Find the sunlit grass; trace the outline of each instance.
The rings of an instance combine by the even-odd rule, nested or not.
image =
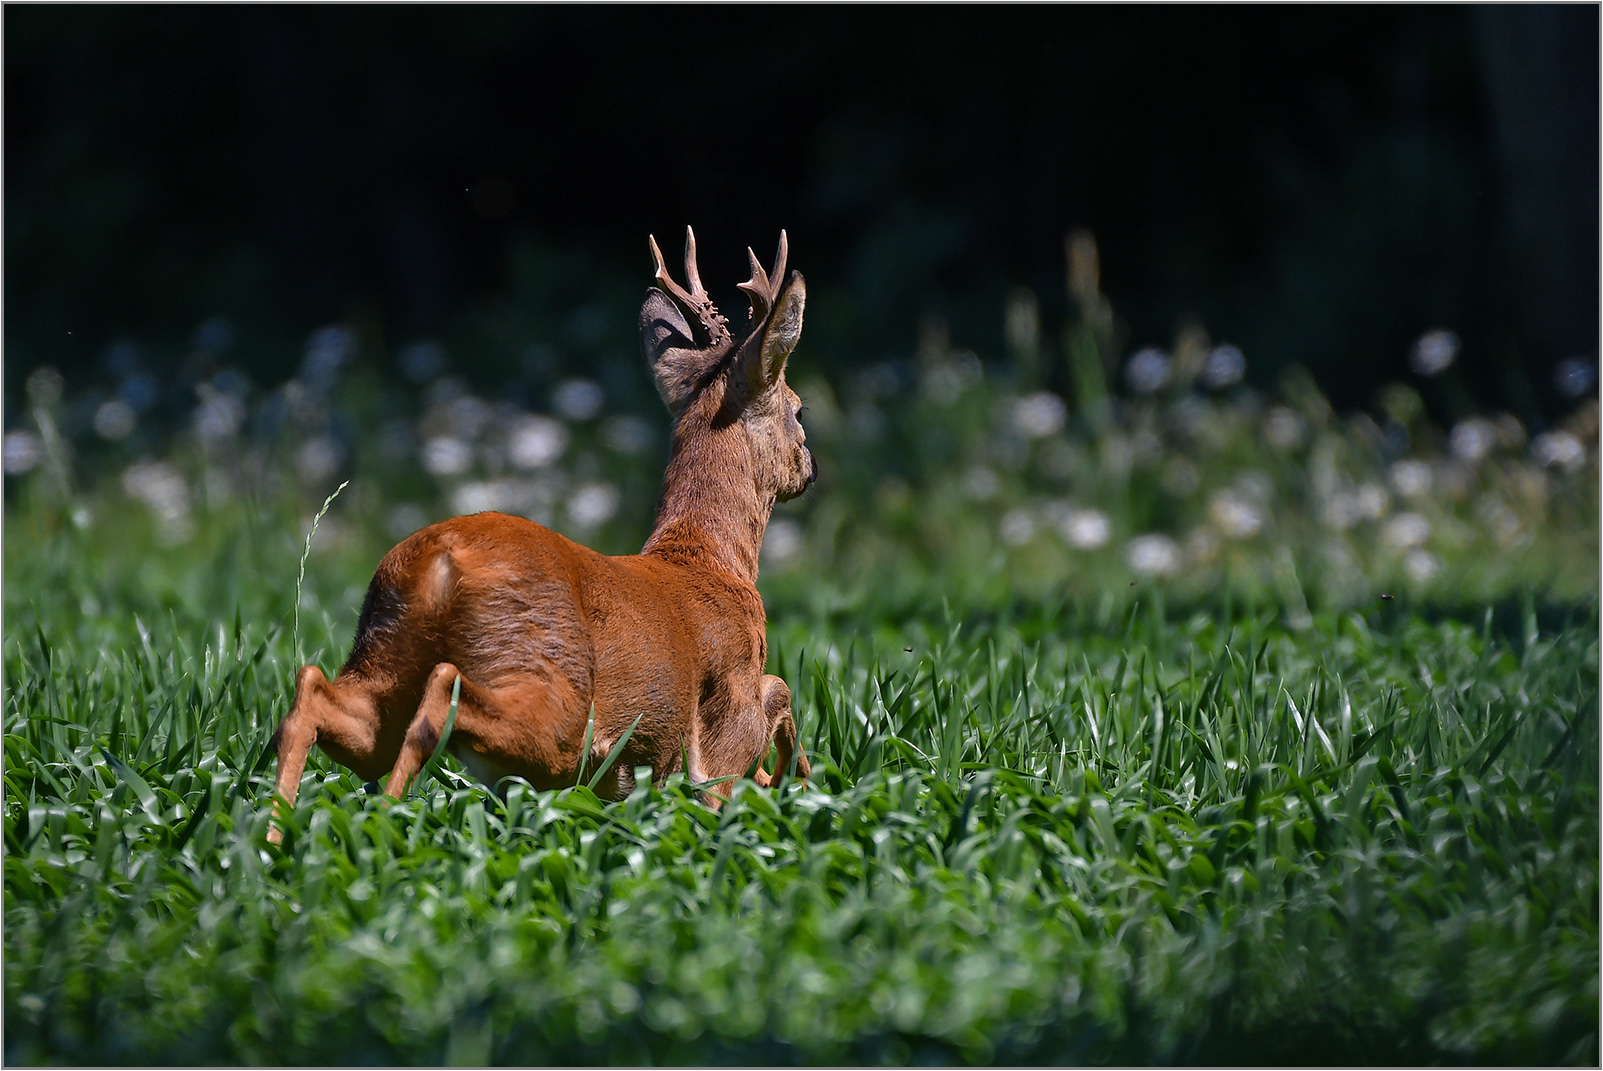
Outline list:
[[[1596,1061],[1598,656],[1596,603],[1559,607],[1515,597],[1468,619],[1394,607],[1320,612],[1291,628],[1276,600],[1225,608],[1121,583],[1102,600],[1023,601],[1009,608],[887,607],[780,616],[770,627],[772,666],[792,683],[801,738],[815,759],[813,785],[774,793],[746,784],[722,811],[708,810],[678,779],[605,805],[585,789],[539,794],[514,784],[502,800],[444,766],[420,796],[391,805],[315,752],[282,851],[265,844],[271,773],[261,751],[289,696],[295,537],[257,546],[263,564],[218,597],[186,589],[192,554],[144,545],[85,559],[86,532],[13,518],[6,599],[6,1045],[11,1062],[880,1061]],[[324,610],[301,618],[310,657],[331,668],[342,658],[353,613]],[[307,584],[336,594],[362,564],[333,557]]]

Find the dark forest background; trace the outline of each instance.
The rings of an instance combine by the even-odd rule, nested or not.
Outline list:
[[[178,391],[221,360],[261,384],[292,375],[311,331],[336,320],[360,327],[364,360],[397,371],[411,342],[442,339],[457,371],[492,388],[535,395],[556,376],[633,344],[629,310],[650,278],[644,236],[654,232],[676,262],[684,223],[696,225],[708,286],[735,313],[747,243],[766,259],[781,226],[810,285],[809,353],[837,368],[909,354],[934,317],[988,361],[1003,358],[1003,306],[1019,286],[1034,290],[1047,326],[1065,321],[1064,234],[1091,229],[1128,348],[1167,344],[1188,319],[1245,351],[1251,379],[1266,383],[1291,362],[1307,366],[1339,406],[1368,406],[1382,382],[1408,376],[1408,347],[1423,331],[1444,326],[1464,339],[1454,393],[1425,392],[1433,408],[1507,408],[1535,423],[1563,405],[1552,371],[1564,359],[1596,360],[1598,319],[1598,7],[1022,8],[111,7],[11,5],[5,16],[5,350],[8,417],[30,369],[53,363],[74,383],[123,374],[137,360]]]

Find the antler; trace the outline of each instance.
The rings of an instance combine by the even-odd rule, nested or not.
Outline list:
[[[653,236],[648,239],[656,266],[655,280],[665,291],[698,320],[708,346],[728,343],[732,339],[727,327],[727,320],[715,307],[700,280],[696,257],[696,245],[693,229],[687,226],[685,261],[686,274],[691,288],[688,292],[673,281],[666,268],[663,256]]]
[[[767,318],[783,285],[788,249],[786,232],[782,229],[775,259],[775,267],[772,278],[765,272],[754,252],[748,246],[748,254],[752,270],[752,279],[747,282],[738,284],[739,288],[747,293],[751,306],[749,316],[754,324],[759,324]]]

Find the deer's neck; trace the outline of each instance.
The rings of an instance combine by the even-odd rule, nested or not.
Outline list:
[[[676,432],[673,454],[665,474],[663,491],[654,527],[641,553],[698,566],[715,568],[754,586],[757,578],[760,549],[775,497],[762,494],[757,487],[753,454],[742,429],[736,424],[720,428],[700,428],[682,435]]]

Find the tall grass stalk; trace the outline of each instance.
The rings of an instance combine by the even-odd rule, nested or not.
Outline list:
[[[346,479],[325,500],[313,518],[299,562],[295,592],[293,633],[294,637],[295,661],[296,666],[304,664],[304,654],[301,646],[299,628],[299,615],[306,565],[318,525],[342,491],[348,486],[350,481]]]

